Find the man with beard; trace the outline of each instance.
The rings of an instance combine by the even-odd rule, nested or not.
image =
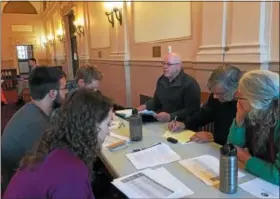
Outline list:
[[[59,67],[36,67],[31,73],[28,80],[32,101],[26,104],[14,114],[6,126],[3,133],[1,146],[2,166],[2,170],[4,187],[8,184],[13,174],[18,167],[18,164],[23,156],[31,150],[36,142],[40,139],[41,136],[51,125],[49,121],[49,116],[53,109],[64,99],[67,92],[65,74]]]

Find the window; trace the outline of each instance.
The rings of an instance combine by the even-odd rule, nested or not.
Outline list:
[[[17,50],[17,56],[18,60],[26,60],[32,57],[32,46],[27,46],[27,45],[25,46],[16,46]]]

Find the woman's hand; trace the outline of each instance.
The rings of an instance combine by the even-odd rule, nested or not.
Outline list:
[[[176,122],[173,121],[169,123],[168,126],[169,131],[173,132],[177,132],[182,130],[185,129],[185,124],[181,122],[175,121]]]
[[[238,101],[237,106],[236,121],[237,126],[241,127],[242,126],[243,126],[245,118],[248,113],[248,112],[244,110],[244,109]]]
[[[247,148],[243,148],[237,147],[237,152],[238,160],[244,163],[245,165],[246,163],[251,157],[251,156]]]
[[[196,142],[200,143],[211,142],[215,139],[213,139],[213,134],[210,132],[200,131],[202,132],[197,132],[196,134],[192,136],[190,140]]]

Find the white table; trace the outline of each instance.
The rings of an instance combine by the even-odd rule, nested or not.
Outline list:
[[[124,176],[137,171],[137,170],[125,155],[128,150],[139,148],[146,147],[158,142],[162,142],[168,144],[176,153],[182,157],[182,159],[186,159],[203,155],[208,154],[219,158],[219,145],[212,143],[208,144],[204,144],[190,143],[185,145],[179,144],[181,143],[173,144],[168,142],[161,136],[167,129],[167,124],[161,123],[151,123],[149,124],[145,124],[143,128],[143,140],[138,142],[133,142],[127,146],[114,152],[112,152],[106,149],[102,149],[101,159],[115,177],[119,177]],[[172,174],[192,190],[194,191],[194,194],[189,197],[192,198],[256,198],[239,188],[237,193],[232,195],[228,195],[220,192],[218,187],[212,187],[205,184],[201,181],[194,175],[185,168],[178,163],[180,162],[175,162],[167,164],[157,166],[160,167],[164,167]],[[240,179],[239,178],[239,183],[243,183],[254,178],[256,178],[251,175],[245,172],[246,176]],[[128,122],[124,120],[118,119],[123,121],[126,127],[128,127]]]

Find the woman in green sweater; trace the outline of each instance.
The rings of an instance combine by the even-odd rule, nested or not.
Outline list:
[[[278,185],[280,184],[280,132],[279,109],[279,74],[265,70],[256,70],[245,73],[244,75],[240,80],[238,90],[236,97],[238,101],[236,117],[232,124],[228,138],[229,143],[231,143],[237,146],[238,154],[238,159],[245,164],[245,169],[252,174],[272,183]]]

